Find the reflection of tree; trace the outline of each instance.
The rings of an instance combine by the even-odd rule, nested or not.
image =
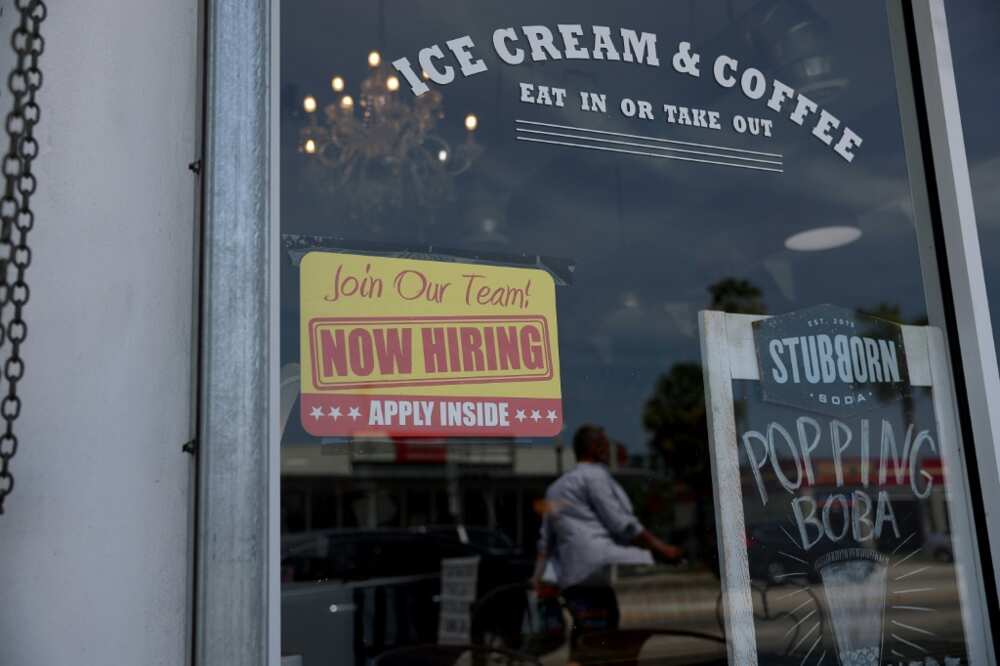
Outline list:
[[[766,314],[766,307],[762,300],[762,291],[746,279],[726,278],[708,287],[708,291],[711,295],[711,302],[710,309],[729,313],[742,314]]]
[[[711,473],[707,442],[707,427],[701,366],[696,363],[680,363],[674,365],[669,372],[658,379],[654,394],[646,403],[643,415],[643,425],[651,434],[649,445],[652,453],[661,459],[665,465],[669,481],[667,498],[672,504],[678,500],[680,486],[687,486],[695,502],[694,530],[699,552],[696,556],[712,558],[711,535],[707,533],[711,525],[712,512],[710,499],[712,495]]]
[[[905,325],[925,326],[928,325],[928,319],[925,314],[910,321],[906,321],[902,315],[902,310],[899,305],[884,302],[880,302],[877,306],[870,308],[859,308],[858,312],[863,315],[887,320],[898,324]]]
[[[643,426],[652,434],[649,443],[652,452],[665,463],[675,501],[677,485],[684,484],[689,488],[694,501],[694,537],[698,545],[696,556],[710,561],[715,569],[717,554],[715,544],[710,457],[702,368],[697,362],[675,363],[668,373],[658,378],[653,395],[648,400],[643,411]],[[762,314],[766,312],[761,290],[747,280],[726,278],[708,287],[711,298],[709,309],[742,314]]]
[[[709,462],[704,449],[707,433],[702,372],[701,366],[696,363],[678,363],[673,366],[669,372],[658,379],[654,395],[647,401],[643,417],[644,427],[653,434],[649,444],[661,457],[669,469],[682,479],[688,479],[708,469]]]
[[[905,325],[926,326],[929,322],[925,315],[908,322],[902,317],[902,310],[899,305],[884,302],[880,302],[875,308],[862,308],[858,310],[860,314],[889,321],[896,324]],[[915,413],[915,406],[912,393],[906,392],[900,402],[900,406],[902,414],[904,431],[914,421]],[[876,390],[879,401],[882,405],[887,405],[895,399],[896,388],[889,384],[878,384]],[[860,334],[877,338],[878,332],[869,330]]]

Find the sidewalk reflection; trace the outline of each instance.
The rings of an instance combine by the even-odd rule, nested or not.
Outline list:
[[[709,572],[678,572],[658,566],[623,571],[614,586],[620,603],[622,632],[629,632],[641,638],[640,631],[648,634],[637,653],[637,665],[726,664],[726,649],[722,632],[719,580]],[[836,653],[832,635],[827,631],[821,584],[791,581],[778,585],[754,585],[754,614],[773,618],[763,623],[757,637],[759,654],[773,656],[767,663],[800,663],[817,633],[806,634],[818,623],[813,631],[824,632],[824,637],[813,656],[817,658],[828,650],[827,660]],[[885,623],[888,631],[893,621],[917,624],[940,642],[962,624],[957,590],[950,582],[949,564],[927,562],[927,584],[919,591],[908,593],[887,608]],[[568,647],[564,647],[541,658],[544,665],[561,666],[568,660]],[[622,664],[624,649],[600,663]]]

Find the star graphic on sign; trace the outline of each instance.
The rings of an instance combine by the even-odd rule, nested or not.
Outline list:
[[[549,423],[554,423],[557,418],[556,413],[554,410],[547,410],[547,414],[545,418],[551,422]]]
[[[322,407],[317,406],[312,408],[310,414],[313,418],[317,420],[323,416],[323,411]]]
[[[328,416],[332,417],[335,421],[339,419],[342,415],[341,411],[339,407],[332,406],[329,411]]]
[[[519,421],[519,422],[523,422],[526,418],[525,414],[525,410],[521,409],[517,409],[519,410],[516,410],[515,419]]]
[[[532,410],[530,418],[534,421],[537,422],[541,419],[541,415],[539,410]]]
[[[351,419],[356,421],[361,415],[359,409],[356,407],[350,407],[348,415]]]

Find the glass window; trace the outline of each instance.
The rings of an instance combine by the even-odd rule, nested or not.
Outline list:
[[[671,3],[385,1],[280,3],[280,93],[282,653],[305,664],[445,663],[503,654],[512,663],[726,663],[728,650],[719,551],[723,517],[717,516],[698,312],[778,316],[826,303],[902,325],[927,326],[927,306],[886,7],[882,3],[731,0]],[[977,587],[975,561],[956,562],[952,519],[969,535],[968,496],[947,494],[959,478],[945,478],[940,459],[925,447],[912,469],[933,479],[934,491],[919,498],[890,487],[895,527],[849,544],[872,561],[893,563],[874,634],[853,647],[815,561],[845,546],[823,542],[812,552],[790,534],[792,513],[746,512],[745,535],[755,637],[760,663],[872,663],[967,663],[969,636],[985,631],[980,600],[960,591],[958,570]],[[901,450],[908,427],[935,432],[934,394],[916,388],[891,419]],[[757,429],[782,408],[751,409],[760,388],[741,379],[734,384],[740,427]],[[825,472],[810,479],[809,495],[822,512],[844,483]],[[835,501],[826,518],[833,534],[849,529],[853,503]],[[819,468],[836,454],[817,450]]]

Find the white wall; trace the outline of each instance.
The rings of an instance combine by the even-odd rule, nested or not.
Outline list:
[[[141,666],[185,664],[189,651],[191,459],[180,447],[192,435],[192,339],[195,178],[186,167],[196,156],[199,50],[197,0],[48,0],[39,136],[37,226],[31,237],[35,257],[27,278],[31,286],[23,413],[18,425],[23,447],[12,463],[17,485],[0,520],[0,664],[15,666],[110,665]],[[2,47],[11,28],[11,0],[2,0]],[[6,115],[9,97],[0,92],[0,109]]]

